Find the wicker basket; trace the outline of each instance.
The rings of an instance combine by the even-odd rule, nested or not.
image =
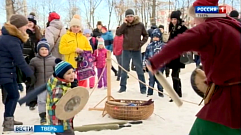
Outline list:
[[[149,105],[143,106],[139,106],[141,104],[146,102],[147,101],[139,100],[127,100],[115,99],[110,101],[125,103],[133,103],[137,105],[137,106],[122,106],[109,104],[107,101],[105,104],[105,109],[110,116],[115,119],[124,120],[143,120],[147,119],[153,114],[154,108],[154,103],[153,103]]]

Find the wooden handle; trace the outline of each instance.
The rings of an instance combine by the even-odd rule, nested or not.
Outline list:
[[[167,93],[168,93],[171,98],[175,103],[178,107],[182,106],[183,102],[182,102],[177,94],[170,85],[162,74],[163,73],[157,72],[155,75],[156,78],[163,87]]]
[[[112,105],[123,106],[127,106],[129,104],[125,103],[117,102],[112,101],[108,101],[106,102]]]

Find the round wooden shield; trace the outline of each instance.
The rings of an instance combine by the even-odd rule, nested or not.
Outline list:
[[[205,84],[206,76],[203,70],[202,71],[202,67],[199,68],[197,68],[192,72],[191,77],[191,85],[194,90],[199,96],[203,98],[205,94],[208,87],[206,83]]]
[[[69,89],[67,93],[57,102],[56,107],[55,113],[57,118],[61,120],[67,120],[71,118],[72,118],[83,109],[87,102],[89,98],[89,93],[87,89],[83,87],[79,87],[79,86],[72,89]]]

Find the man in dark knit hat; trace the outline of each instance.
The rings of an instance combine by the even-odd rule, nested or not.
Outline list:
[[[135,15],[134,16],[134,11],[132,9],[128,9],[125,13],[125,18],[124,22],[116,32],[116,35],[119,36],[123,35],[124,36],[123,47],[123,67],[127,70],[129,69],[130,63],[131,58],[132,60],[134,65],[138,76],[138,79],[145,83],[144,73],[143,71],[142,64],[141,51],[141,47],[146,43],[148,39],[148,35],[143,23],[141,23],[139,17]],[[125,92],[126,90],[127,73],[122,71],[120,84],[120,88],[119,92]],[[141,94],[146,94],[146,86],[140,83],[140,90]]]

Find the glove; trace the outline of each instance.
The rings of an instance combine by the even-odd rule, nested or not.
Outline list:
[[[71,82],[71,88],[77,87],[78,85],[78,80],[76,79],[75,78],[73,82]]]
[[[27,80],[30,84],[30,86],[34,85],[36,81],[36,79],[34,75],[33,75],[29,77],[28,76]]]

